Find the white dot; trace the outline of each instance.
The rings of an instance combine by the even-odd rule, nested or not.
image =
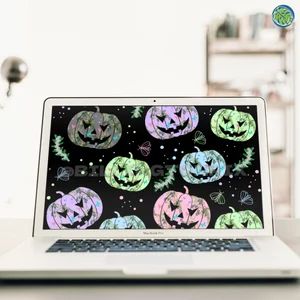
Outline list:
[[[134,207],[133,209],[135,212],[136,208],[136,207]]]
[[[129,123],[128,127],[130,128],[131,126]]]
[[[81,171],[81,174],[84,175],[85,173],[85,171]]]
[[[181,151],[182,155],[184,152],[185,151]]]
[[[258,174],[259,174],[259,170],[255,170],[255,173]]]
[[[125,107],[126,106],[122,106],[123,110]]]
[[[133,133],[135,134],[136,132],[134,129]]]
[[[70,110],[70,107],[66,108],[69,110]]]
[[[143,200],[142,197],[140,200],[139,198],[139,202],[141,202],[142,204]]]
[[[120,195],[122,196],[119,196],[120,201],[121,200],[124,199],[124,196]]]
[[[175,160],[176,160],[176,156],[173,156],[172,159]]]
[[[222,186],[222,182],[219,182],[219,185]]]
[[[46,199],[49,200],[51,199],[51,196],[47,196]]]
[[[164,149],[164,146],[162,145],[161,144],[160,149]]]
[[[80,161],[81,162],[84,160],[81,158]]]
[[[64,106],[62,106],[62,109],[64,109]]]
[[[233,197],[236,195],[234,194],[230,195]]]
[[[128,130],[126,133],[127,134],[129,134]]]
[[[89,166],[93,166],[93,162],[89,162]]]
[[[54,182],[53,184],[52,182],[51,186],[55,186]]]
[[[102,162],[102,159],[99,159],[99,162]]]
[[[230,173],[229,178],[233,178],[233,175],[231,174]]]
[[[179,150],[176,148],[175,147],[174,152],[177,152]]]
[[[261,189],[258,189],[258,192],[261,192]]]
[[[251,188],[251,185],[248,185],[248,188]]]

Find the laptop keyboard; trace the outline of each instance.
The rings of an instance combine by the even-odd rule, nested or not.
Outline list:
[[[59,239],[45,252],[59,252],[174,252],[183,251],[181,252],[191,251],[207,252],[214,251],[218,252],[233,251],[255,251],[247,239],[171,239],[144,239],[140,240],[134,239],[117,239],[111,240],[83,239]]]

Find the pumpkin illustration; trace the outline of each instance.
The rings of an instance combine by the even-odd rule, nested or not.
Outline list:
[[[163,229],[196,229],[207,228],[209,224],[211,216],[210,212],[210,208],[205,200],[199,197],[195,196],[189,194],[188,188],[184,185],[185,193],[183,193],[171,190],[166,192],[159,197],[156,202],[154,206],[153,213],[155,222]]]
[[[193,131],[196,127],[198,123],[199,119],[198,112],[194,106],[152,106],[147,112],[145,120],[146,129],[154,138],[163,140],[172,138],[184,135]]]
[[[85,229],[94,224],[100,217],[102,213],[103,209],[102,201],[96,192],[88,188],[83,187],[79,187],[65,195],[62,191],[57,191],[56,193],[62,196],[48,206],[46,220],[47,218],[47,223],[50,229]]]
[[[217,111],[213,116],[211,120],[211,129],[214,134],[219,137],[225,139],[242,142],[251,139],[255,133],[256,129],[256,124],[254,118],[248,113],[237,111],[237,107],[234,107],[234,110],[224,108]]]
[[[179,167],[179,171],[182,177],[186,182],[194,184],[198,184],[212,182],[218,180],[224,176],[226,169],[226,162],[221,154],[214,150],[210,150],[202,151],[196,146],[197,152],[189,153],[183,156],[180,163]]]
[[[118,216],[115,218],[107,219],[100,225],[100,229],[146,229],[145,225],[141,219],[135,215],[126,216],[122,217],[120,215],[116,210],[114,213]]]
[[[118,117],[112,114],[102,113],[101,114],[98,107],[96,107],[97,112],[89,111],[82,111],[78,113],[73,117],[69,123],[67,130],[69,138],[74,144],[78,146],[99,149],[107,149],[112,147],[117,144],[121,137],[122,133],[122,127]]]
[[[151,171],[149,165],[144,161],[137,160],[133,159],[132,153],[129,153],[131,158],[119,156],[112,159],[106,166],[104,174],[106,182],[111,186],[118,189],[135,192],[142,190],[148,185],[151,179]]]
[[[230,208],[232,212],[221,215],[220,215],[216,221],[215,226],[216,229],[241,229],[245,228],[252,229],[262,229],[263,227],[262,222],[260,219],[253,211],[249,210],[242,211],[236,212],[234,208],[230,207],[228,208]]]

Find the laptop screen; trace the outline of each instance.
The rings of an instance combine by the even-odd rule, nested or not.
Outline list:
[[[43,229],[90,229],[109,230],[116,229],[259,229],[263,228],[262,195],[256,106],[200,106],[52,106],[50,140]]]

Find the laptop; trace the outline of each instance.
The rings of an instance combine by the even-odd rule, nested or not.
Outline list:
[[[143,97],[139,98],[48,98],[44,103],[41,142],[33,232],[33,236],[0,257],[0,279],[7,279],[180,279],[241,278],[289,278],[298,277],[300,273],[300,258],[275,235],[272,208],[269,157],[266,122],[266,102],[260,98]]]

